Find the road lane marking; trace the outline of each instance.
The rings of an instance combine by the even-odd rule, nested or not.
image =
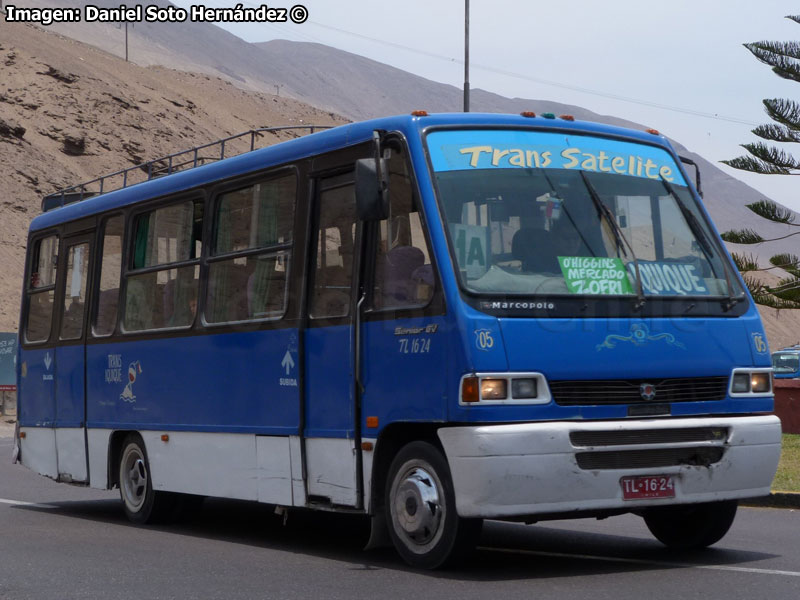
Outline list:
[[[0,504],[6,504],[14,506],[21,506],[37,508],[50,509],[54,509],[59,507],[52,505],[21,501],[0,498]]]
[[[662,561],[593,555],[563,553],[517,549],[484,547],[480,546],[479,550],[512,554],[519,554],[550,557],[623,563],[674,568],[683,568],[707,570],[729,571],[747,573],[800,577],[800,572],[732,566],[728,565],[696,565],[684,563],[677,563]]]

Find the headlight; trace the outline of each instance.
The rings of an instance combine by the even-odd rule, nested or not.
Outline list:
[[[507,381],[504,379],[491,379],[487,378],[481,380],[481,399],[488,400],[499,400],[506,399],[507,395]]]
[[[461,391],[460,404],[464,405],[487,404],[548,404],[551,400],[549,390],[545,377],[539,373],[479,373],[464,376],[461,381]]]
[[[730,388],[730,395],[734,397],[744,397],[770,395],[772,392],[772,368],[743,369],[734,369],[731,379]]]

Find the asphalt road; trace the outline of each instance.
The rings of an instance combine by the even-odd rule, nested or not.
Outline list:
[[[631,515],[604,520],[556,521],[532,526],[487,522],[477,553],[460,569],[432,573],[411,571],[391,550],[362,551],[368,532],[364,519],[293,511],[285,524],[267,507],[251,503],[210,499],[182,522],[161,526],[136,527],[126,522],[116,492],[104,492],[57,484],[10,463],[11,439],[0,436],[0,600],[49,599],[256,599],[260,598],[335,599],[435,598],[443,600],[536,598],[657,600],[661,598],[744,599],[800,597],[800,511],[742,507],[731,531],[717,546],[707,551],[685,555],[670,552],[652,539],[640,518]]]

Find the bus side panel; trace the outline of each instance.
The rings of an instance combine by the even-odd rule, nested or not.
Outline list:
[[[449,368],[449,352],[450,344],[447,318],[439,316],[405,319],[374,321],[365,324],[363,342],[364,350],[362,376],[366,390],[362,402],[362,418],[377,416],[380,429],[395,422],[442,422],[446,417],[446,391],[451,383],[448,379],[448,373],[457,381],[462,373],[453,373]],[[364,437],[375,437],[377,433],[376,429],[364,428]]]
[[[56,413],[54,389],[55,355],[53,349],[30,350],[22,349],[19,356],[21,362],[20,369],[18,398],[19,406],[19,420],[21,426],[54,426],[56,419]]]
[[[84,345],[71,345],[58,347],[55,350],[57,368],[56,381],[56,427],[65,427],[69,428],[80,427],[84,425],[85,412],[84,403],[84,386],[85,382],[84,365]]]
[[[87,352],[88,402],[88,427],[134,430],[250,432],[271,435],[291,435],[299,433],[299,396],[297,384],[297,329],[288,329],[140,340],[89,345]]]
[[[353,438],[354,434],[355,405],[353,398],[354,384],[352,366],[353,349],[352,344],[352,326],[334,326],[307,329],[305,337],[306,363],[306,396],[305,437],[310,438]]]

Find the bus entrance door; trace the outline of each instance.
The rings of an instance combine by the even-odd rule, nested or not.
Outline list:
[[[62,275],[57,300],[60,304],[58,327],[58,343],[55,350],[56,450],[59,480],[71,482],[88,482],[86,439],[85,381],[85,331],[87,319],[87,294],[90,269],[91,235],[64,238],[60,258],[63,262],[58,272]]]
[[[342,506],[357,506],[359,498],[357,468],[360,450],[356,445],[356,401],[354,375],[354,275],[357,269],[356,211],[352,173],[318,180],[317,185],[314,234],[309,272],[308,299],[309,326],[305,334],[305,426],[304,430],[307,492],[309,501]]]

